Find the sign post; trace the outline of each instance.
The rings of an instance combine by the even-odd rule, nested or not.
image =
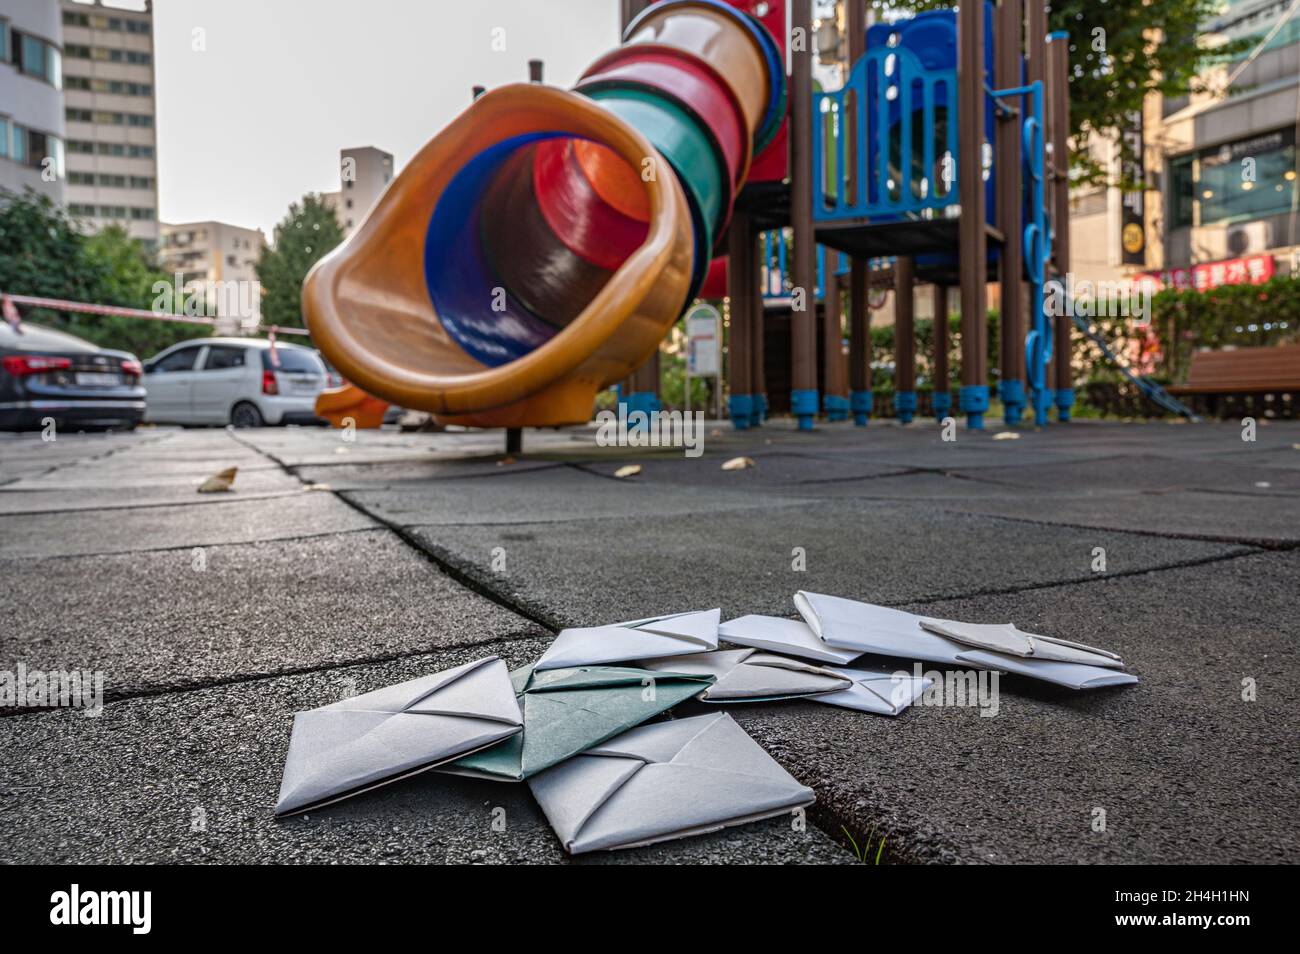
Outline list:
[[[710,377],[714,379],[712,390],[716,416],[721,418],[721,397],[719,383],[720,363],[721,315],[715,307],[707,303],[700,303],[688,312],[686,319],[687,350],[685,373],[685,410],[689,412],[691,408],[691,381],[693,377]]]

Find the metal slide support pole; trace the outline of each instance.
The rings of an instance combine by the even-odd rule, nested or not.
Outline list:
[[[913,421],[917,408],[917,397],[915,387],[915,282],[914,259],[907,256],[900,256],[895,261],[895,344],[894,404],[896,416],[902,425]]]
[[[985,101],[983,4],[962,2],[959,9],[958,32],[958,177],[960,212],[959,241],[961,321],[961,378],[960,405],[970,429],[982,429],[989,402],[987,378],[987,245],[985,188],[982,177]]]
[[[1051,80],[1050,85],[1051,103],[1048,109],[1053,149],[1052,167],[1054,183],[1053,200],[1053,254],[1058,274],[1069,288],[1067,277],[1070,267],[1069,200],[1069,52],[1068,33],[1058,32],[1049,36],[1047,66]],[[1059,422],[1069,422],[1075,399],[1073,383],[1071,335],[1073,323],[1066,308],[1055,317],[1054,360],[1056,382],[1055,401]]]
[[[866,259],[853,257],[850,262],[849,287],[850,352],[849,357],[849,402],[855,425],[866,426],[872,409],[872,392],[870,326],[870,310],[868,304],[869,265]],[[850,69],[866,52],[867,0],[845,0]],[[857,108],[846,117],[845,129],[849,195],[856,202],[859,187],[857,153],[859,137]]]
[[[1021,421],[1026,401],[1024,355],[1025,322],[1022,289],[1023,268],[1022,135],[1022,123],[1026,111],[1024,102],[1018,98],[1005,104],[1015,109],[999,116],[996,132],[996,192],[998,209],[997,222],[1004,239],[1000,254],[1000,320],[999,393],[1004,406],[1004,422],[1011,426]],[[1021,86],[1021,56],[1024,32],[1022,0],[1001,0],[997,13],[996,72],[995,80],[998,90]]]
[[[760,427],[767,416],[767,403],[765,369],[765,310],[761,284],[762,280],[761,258],[762,252],[762,235],[754,228],[750,244],[751,279],[749,284],[752,300],[750,311],[752,317],[750,329],[751,373],[751,388],[753,396],[753,407],[751,417],[751,426]]]
[[[753,298],[757,291],[757,280],[754,267],[754,254],[755,244],[748,214],[738,210],[733,215],[728,236],[728,250],[729,256],[727,277],[730,308],[728,343],[729,375],[729,412],[734,428],[744,430],[751,426],[753,411],[751,336],[752,324]]]
[[[824,312],[823,326],[824,404],[827,419],[831,421],[841,421],[847,418],[849,407],[844,385],[842,345],[843,335],[842,278],[834,272],[833,264],[839,255],[828,248],[826,255],[823,302]]]
[[[811,430],[818,410],[818,384],[816,372],[816,329],[815,320],[816,248],[812,212],[812,169],[811,165],[813,40],[811,29],[811,0],[790,0],[790,58],[792,73],[790,80],[791,117],[789,142],[790,152],[791,223],[793,234],[793,295],[802,297],[802,310],[791,309],[791,406],[800,430]]]
[[[933,285],[934,339],[932,410],[937,421],[941,421],[950,415],[952,408],[951,377],[949,362],[949,288],[942,284]]]

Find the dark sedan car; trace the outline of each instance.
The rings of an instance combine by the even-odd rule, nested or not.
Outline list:
[[[146,406],[141,364],[131,353],[105,349],[66,333],[24,322],[17,328],[0,321],[0,430],[40,429],[47,419],[53,419],[58,429],[102,428],[134,428],[141,420]]]

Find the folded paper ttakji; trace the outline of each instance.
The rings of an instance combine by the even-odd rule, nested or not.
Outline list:
[[[880,670],[868,670],[844,667],[826,667],[834,672],[851,680],[852,685],[844,690],[811,698],[814,702],[889,716],[897,716],[917,700],[933,684],[933,680],[905,673]]]
[[[736,644],[831,664],[846,665],[862,653],[851,650],[838,649],[827,644],[803,621],[751,614],[721,624],[718,631],[721,639]]]
[[[711,675],[617,667],[594,666],[538,671],[529,665],[510,673],[524,716],[524,731],[492,747],[475,752],[439,769],[444,772],[498,780],[521,781],[644,722],[708,688],[714,680]]]
[[[528,784],[566,850],[574,854],[596,850],[626,848],[718,830],[722,828],[783,814],[815,802],[814,791],[798,783],[734,722],[728,713],[719,713],[640,726],[531,778]]]
[[[977,633],[966,624],[931,619],[895,609],[833,596],[800,591],[795,597],[795,605],[814,633],[830,646],[869,653],[944,664],[1005,671],[1076,689],[1136,684],[1137,677],[1114,667],[1122,664],[1114,654],[1061,640],[1042,641],[1035,644],[1041,653],[1050,642],[1052,648],[1046,651],[1054,657],[1070,650],[1094,654],[1095,662],[1079,662],[990,651],[936,632],[936,623],[971,640]],[[1006,627],[997,627],[1001,640],[1010,638]],[[987,643],[995,635],[987,630],[979,636]]]
[[[593,627],[563,629],[535,665],[536,671],[615,663],[709,651],[717,648],[720,609],[677,614]]]
[[[779,700],[812,696],[849,689],[852,684],[851,680],[829,669],[798,660],[752,649],[717,651],[641,662],[646,669],[693,673],[712,676],[717,680],[700,693],[700,701],[717,703]]]
[[[283,815],[307,811],[432,768],[466,754],[490,746],[522,731],[523,719],[505,663],[495,655],[445,671],[410,680],[295,715],[276,812]]]

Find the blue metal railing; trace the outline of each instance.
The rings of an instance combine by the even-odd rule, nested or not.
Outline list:
[[[763,249],[760,264],[762,272],[762,294],[765,299],[784,299],[789,297],[793,282],[789,277],[787,244],[788,230],[770,230],[762,233]],[[828,257],[833,264],[833,276],[846,275],[850,269],[850,258],[846,254],[818,245],[817,251],[815,299],[823,297],[826,284],[826,273]]]
[[[928,70],[912,52],[899,46],[870,48],[852,67],[847,83],[840,90],[813,93],[813,216],[816,223],[867,217],[882,221],[921,217],[957,203],[957,125],[951,105],[956,103],[957,74],[955,69]],[[849,189],[849,158],[856,164],[856,190]],[[853,149],[848,149],[850,117],[853,122]],[[914,129],[914,120],[919,114],[921,126]]]

